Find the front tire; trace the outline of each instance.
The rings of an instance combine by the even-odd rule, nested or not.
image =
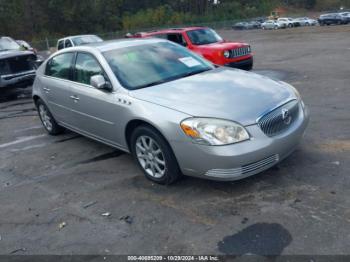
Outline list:
[[[163,136],[158,131],[151,127],[146,125],[143,125],[136,128],[133,132],[130,139],[130,146],[132,155],[146,177],[148,179],[159,184],[164,184],[168,185],[173,183],[181,177],[182,175],[175,156],[170,146]]]
[[[45,103],[40,99],[39,98],[36,102],[36,106],[39,114],[40,119],[46,131],[51,135],[57,135],[61,134],[64,130],[64,128],[58,125]]]

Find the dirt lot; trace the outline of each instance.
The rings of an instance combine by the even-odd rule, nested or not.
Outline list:
[[[146,180],[129,156],[106,146],[70,132],[57,137],[48,136],[42,128],[30,98],[30,89],[2,93],[0,111],[0,254],[238,254],[250,253],[261,254],[350,254],[350,113],[349,65],[350,57],[350,26],[302,28],[273,31],[220,31],[226,39],[250,42],[255,53],[255,71],[286,81],[297,87],[311,111],[311,121],[305,138],[295,153],[276,167],[259,175],[235,183],[223,183],[190,178],[186,178],[170,187],[156,185]],[[112,213],[109,217],[101,216],[106,212]],[[66,226],[59,227],[64,222]]]

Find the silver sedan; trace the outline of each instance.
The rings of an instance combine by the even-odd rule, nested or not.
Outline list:
[[[183,175],[220,180],[236,180],[256,174],[273,166],[289,155],[296,147],[304,134],[309,118],[308,112],[297,90],[288,84],[249,72],[223,67],[215,67],[201,57],[174,43],[159,39],[142,39],[105,42],[70,48],[57,52],[44,62],[38,70],[33,89],[33,98],[38,110],[41,121],[49,134],[58,135],[66,128],[121,150],[131,153],[148,179],[163,184],[170,184]]]

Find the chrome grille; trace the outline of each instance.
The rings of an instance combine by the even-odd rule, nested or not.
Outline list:
[[[267,135],[271,137],[279,134],[286,130],[295,122],[298,117],[299,113],[299,104],[297,100],[293,100],[274,110],[265,115],[258,120],[258,124],[263,132]]]
[[[211,177],[226,178],[230,178],[232,179],[245,177],[256,174],[265,170],[269,168],[275,164],[279,161],[279,156],[280,155],[276,154],[256,162],[245,165],[241,167],[230,169],[215,169],[209,170],[206,174],[206,175]]]
[[[248,53],[249,55],[251,51],[249,46],[244,46],[246,47],[242,47],[230,50],[230,58],[234,58],[247,55]]]

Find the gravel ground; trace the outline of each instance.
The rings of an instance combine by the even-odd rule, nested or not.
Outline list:
[[[311,112],[311,120],[306,136],[294,154],[274,168],[253,177],[232,183],[215,182],[187,177],[170,187],[153,184],[146,180],[128,155],[106,146],[70,132],[57,137],[48,136],[42,128],[30,98],[30,88],[10,91],[1,91],[0,108],[0,254],[230,254],[304,254],[316,255],[349,254],[350,230],[350,120],[349,62],[350,58],[350,26],[334,26],[330,27],[312,27],[270,31],[219,31],[228,40],[246,41],[251,44],[255,53],[255,71],[293,84],[301,93]],[[111,216],[101,216],[108,211]]]

